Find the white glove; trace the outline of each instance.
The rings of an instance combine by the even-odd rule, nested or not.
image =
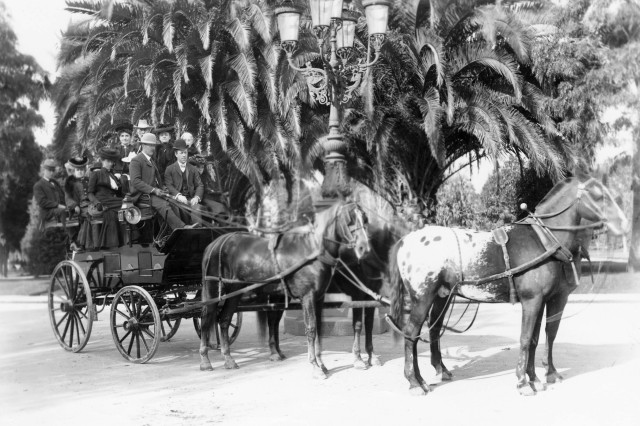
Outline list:
[[[199,201],[198,197],[193,197],[189,202],[190,205],[193,206],[197,205]]]
[[[185,196],[181,195],[178,195],[176,198],[178,202],[182,203],[183,204],[188,204],[188,200]]]

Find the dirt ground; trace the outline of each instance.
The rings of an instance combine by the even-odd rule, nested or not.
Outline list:
[[[556,364],[566,380],[533,397],[520,397],[516,390],[514,369],[517,361],[521,306],[482,305],[473,328],[464,334],[446,334],[441,341],[445,363],[454,374],[454,380],[432,386],[433,391],[425,397],[410,396],[403,372],[403,351],[388,332],[375,337],[374,344],[385,365],[364,371],[352,368],[351,337],[325,338],[323,359],[331,374],[325,381],[312,380],[304,337],[283,335],[282,348],[289,358],[282,362],[269,362],[267,347],[258,341],[253,313],[246,314],[240,336],[231,349],[241,369],[225,371],[219,352],[212,352],[213,372],[199,372],[198,340],[190,321],[186,319],[171,342],[163,343],[150,363],[138,366],[124,361],[113,345],[106,312],[101,314],[86,348],[76,355],[60,349],[51,331],[43,297],[0,296],[0,423],[5,425],[60,424],[177,425],[189,424],[270,425],[417,424],[484,425],[637,425],[640,418],[640,281],[633,283],[639,291],[622,294],[575,294],[566,310],[554,351]],[[427,343],[419,347],[421,368],[426,377],[432,374]],[[541,361],[542,345],[538,352],[539,376],[544,377]]]

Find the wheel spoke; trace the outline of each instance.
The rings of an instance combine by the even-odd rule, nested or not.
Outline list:
[[[76,314],[76,317],[78,321],[78,323],[82,329],[82,334],[85,335],[86,335],[86,330],[82,322],[82,321],[79,316],[77,312]],[[78,312],[80,311],[76,311]]]
[[[89,319],[87,315],[83,312],[81,311],[83,310],[77,310],[76,312],[80,315],[81,315],[86,319],[88,320]]]
[[[123,317],[128,320],[132,317],[128,316],[122,312],[118,309],[116,307],[115,312],[119,314]]]
[[[161,322],[161,332],[163,336],[166,336],[167,334],[165,330],[163,322]]]
[[[72,314],[70,317],[71,327],[69,342],[69,347],[73,347],[74,330],[75,322],[75,318]]]
[[[84,325],[83,327],[80,320],[77,315],[74,315],[74,319],[76,323],[76,330],[77,344],[80,344],[81,340],[80,335],[80,326],[82,326],[83,332],[83,336],[85,334],[84,329]]]
[[[65,328],[62,335],[62,341],[64,342],[66,339],[66,334],[69,328],[70,322],[70,317],[67,315],[65,315],[67,319],[66,323]]]
[[[69,277],[67,276],[66,265],[61,268],[63,275],[68,291],[68,295],[70,299],[72,298],[71,295],[72,295],[71,290],[72,290],[71,285],[69,281]]]
[[[232,323],[230,323],[229,326],[231,328],[236,329],[237,327],[238,326]]]
[[[80,285],[80,275],[76,270],[75,273],[75,277],[73,281],[74,295],[74,304],[83,293],[84,295],[84,291],[80,290],[79,283]]]
[[[134,333],[133,335],[132,333],[130,343],[129,342],[129,347],[127,351],[128,355],[131,355],[131,352],[133,345],[135,337]]]
[[[135,334],[136,341],[137,357],[138,359],[141,358],[140,353],[140,332],[139,332]]]
[[[120,340],[119,338],[119,343],[122,344],[122,343],[127,337],[128,336],[131,334],[131,330],[128,330],[125,334]]]
[[[58,276],[58,274],[57,273],[55,277],[54,277],[58,282],[61,288],[65,294],[67,298],[67,300],[70,299],[69,292],[65,285],[62,282]]]
[[[144,337],[144,334],[142,333],[140,333],[140,336],[144,345],[146,349],[147,353],[151,352],[150,351],[149,347]]]
[[[56,329],[58,329],[60,325],[69,314],[67,311],[56,325]]]
[[[141,330],[149,336],[150,338],[155,339],[155,334],[150,332],[151,331],[147,328],[142,328]]]
[[[126,308],[129,314],[129,318],[134,316],[127,302],[126,298],[126,294],[132,295],[131,294],[130,292],[125,292],[127,293],[123,293],[122,297],[122,301]]]

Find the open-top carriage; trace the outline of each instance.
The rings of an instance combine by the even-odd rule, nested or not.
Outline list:
[[[75,352],[82,350],[90,338],[93,322],[107,305],[111,305],[110,317],[110,327],[116,347],[125,358],[133,362],[142,363],[152,358],[160,342],[168,340],[174,336],[183,318],[193,318],[195,327],[198,334],[200,310],[196,308],[177,315],[166,314],[166,309],[182,306],[186,302],[198,299],[201,286],[201,257],[206,246],[222,234],[229,232],[229,228],[175,229],[160,250],[152,241],[130,243],[117,249],[89,251],[74,253],[70,260],[64,260],[58,264],[51,275],[48,302],[51,324],[57,340],[64,349]],[[234,316],[234,340],[239,332],[241,321],[241,314]]]

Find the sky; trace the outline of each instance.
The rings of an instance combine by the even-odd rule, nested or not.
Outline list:
[[[41,67],[47,71],[51,80],[55,80],[56,68],[56,54],[58,50],[62,31],[66,28],[69,21],[70,13],[64,10],[65,0],[1,0],[5,5],[8,21],[16,34],[18,41],[18,50],[35,58]],[[41,102],[40,112],[45,120],[45,127],[35,130],[36,141],[44,147],[49,144],[53,135],[54,117],[54,110],[49,100]]]

